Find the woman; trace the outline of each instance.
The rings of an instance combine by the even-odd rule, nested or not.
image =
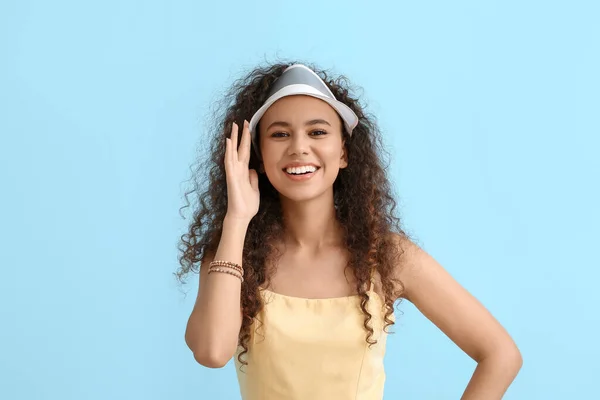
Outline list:
[[[278,64],[255,70],[232,86],[223,120],[213,137],[208,186],[199,198],[199,208],[188,233],[182,237],[183,251],[178,278],[182,278],[200,262],[199,292],[184,336],[198,363],[211,368],[222,367],[234,356],[243,400],[268,399],[382,399],[385,376],[383,360],[388,327],[394,323],[393,306],[397,300],[407,299],[479,364],[462,399],[500,399],[521,367],[521,355],[509,335],[478,301],[460,286],[434,259],[410,240],[394,213],[396,204],[381,160],[382,148],[380,134],[375,124],[352,95],[344,78],[330,79],[325,72],[300,64]]]

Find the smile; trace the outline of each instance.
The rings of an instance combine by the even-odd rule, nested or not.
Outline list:
[[[309,179],[313,177],[320,169],[321,168],[317,168],[314,172],[310,172],[298,174],[291,174],[283,170],[284,174],[291,180],[296,181],[304,181]]]

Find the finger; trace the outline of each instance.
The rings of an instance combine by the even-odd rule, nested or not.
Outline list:
[[[226,138],[225,149],[225,153],[224,162],[226,171],[228,170],[229,166],[230,164],[231,166],[231,142],[229,138]]]
[[[231,145],[232,143],[231,150],[230,148],[232,154],[231,154],[233,162],[238,160],[237,148],[238,140],[238,125],[234,122],[233,124],[231,136]]]
[[[251,186],[254,189],[252,190],[258,191],[259,188],[258,183],[258,175],[256,171],[257,170],[251,169],[249,171],[249,179]]]
[[[249,125],[248,121],[244,120],[244,124],[241,139],[238,157],[239,161],[245,164],[249,164],[250,148],[250,138]]]

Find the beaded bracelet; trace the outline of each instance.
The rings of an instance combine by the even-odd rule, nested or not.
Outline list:
[[[244,270],[241,266],[237,264],[232,262],[219,260],[215,260],[210,263],[210,267],[216,266],[220,267],[224,267],[233,269],[237,271],[242,275],[244,274]]]
[[[242,276],[239,274],[235,272],[228,270],[223,269],[216,267],[212,267],[208,270],[208,274],[215,272],[225,273],[230,275],[235,276],[240,279],[240,280],[242,284],[244,280]]]

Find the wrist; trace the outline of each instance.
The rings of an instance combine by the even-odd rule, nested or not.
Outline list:
[[[226,214],[223,224],[224,228],[226,226],[234,228],[242,228],[245,230],[248,226],[250,222],[251,219],[249,219],[245,217],[237,217]]]

